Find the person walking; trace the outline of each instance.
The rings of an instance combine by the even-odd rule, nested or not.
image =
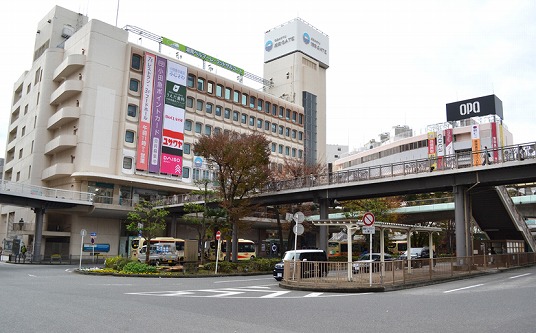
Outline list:
[[[490,165],[491,164],[490,162],[490,158],[491,156],[488,150],[488,148],[486,145],[484,148],[484,160],[482,164],[482,165],[486,165],[486,164]]]

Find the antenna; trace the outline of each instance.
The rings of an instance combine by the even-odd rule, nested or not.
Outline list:
[[[118,27],[118,20],[119,8],[120,0],[117,0],[117,6],[116,15],[116,19],[115,26]]]

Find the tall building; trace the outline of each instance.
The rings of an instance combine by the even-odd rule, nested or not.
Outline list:
[[[266,85],[264,91],[243,84],[243,77],[253,77],[242,69],[167,38],[130,27],[127,31],[57,6],[38,23],[31,69],[22,74],[15,84],[11,109],[3,175],[5,180],[66,190],[90,192],[95,195],[94,207],[88,211],[47,210],[44,219],[40,255],[79,253],[81,247],[79,234],[83,228],[97,234],[98,243],[109,244],[110,255],[126,253],[129,234],[125,229],[126,216],[136,202],[183,194],[195,189],[194,180],[211,177],[212,171],[201,156],[194,156],[192,147],[198,137],[222,131],[255,132],[264,134],[271,143],[271,162],[275,168],[288,158],[322,160],[325,150],[325,69],[328,65],[301,53],[292,52],[266,62],[266,72],[273,80],[258,80]],[[35,215],[28,208],[3,205],[1,211],[0,238],[20,238],[31,247],[35,233]],[[158,52],[128,40],[133,32],[158,41]],[[168,225],[167,236],[189,237],[186,231],[174,224]],[[237,81],[212,72],[212,66],[219,66],[220,71],[238,74]],[[181,61],[182,55],[202,60],[201,67]],[[320,42],[327,44],[327,37],[317,37],[314,32],[309,45]],[[25,221],[23,227],[15,228],[15,221]]]

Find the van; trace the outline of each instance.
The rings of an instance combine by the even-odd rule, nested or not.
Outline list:
[[[317,249],[305,249],[303,250],[298,250],[286,251],[282,261],[276,264],[273,271],[273,275],[276,280],[280,282],[283,278],[284,266],[284,261],[301,261],[301,276],[302,278],[318,276],[326,276],[328,272],[327,255],[325,251]],[[323,263],[316,263],[321,262]]]

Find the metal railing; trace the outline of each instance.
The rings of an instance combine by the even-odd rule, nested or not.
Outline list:
[[[480,255],[467,257],[445,257],[430,259],[397,260],[381,262],[352,263],[352,272],[350,280],[348,273],[348,262],[341,262],[285,261],[282,284],[290,286],[338,289],[395,286],[399,286],[429,281],[437,281],[490,272],[494,270],[533,265],[536,265],[536,253],[511,253],[505,254]]]
[[[336,184],[341,184],[373,180],[426,173],[466,168],[476,166],[473,161],[476,160],[475,156],[484,156],[485,150],[473,152],[472,151],[460,152],[442,157],[428,158],[397,162],[389,164],[378,165],[363,167],[323,174],[311,175],[285,180],[272,181],[264,188],[259,192],[270,192]],[[515,145],[502,147],[494,149],[488,149],[491,156],[489,159],[490,164],[500,164],[512,161],[519,161],[536,158],[536,142]],[[480,160],[483,161],[484,157]]]
[[[0,191],[11,193],[18,195],[23,195],[29,197],[42,197],[46,199],[50,198],[66,200],[73,200],[87,202],[93,202],[94,194],[87,192],[72,191],[54,188],[51,188],[8,181],[6,180],[0,180]]]

